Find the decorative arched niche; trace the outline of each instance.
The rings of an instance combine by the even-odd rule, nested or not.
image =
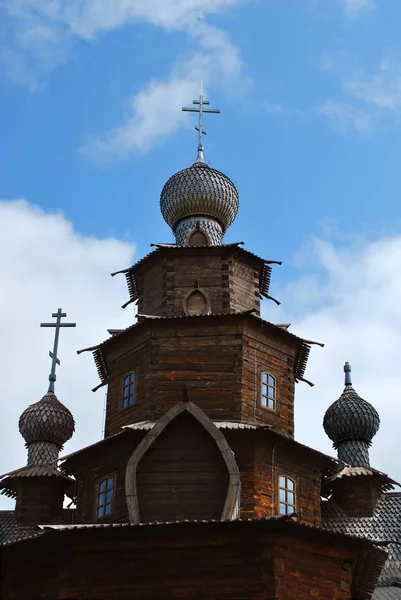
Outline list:
[[[184,311],[187,316],[202,315],[209,314],[210,310],[210,301],[208,296],[205,291],[198,287],[196,287],[188,293],[184,299]]]
[[[200,408],[191,402],[182,402],[171,409],[154,425],[135,450],[128,461],[126,472],[125,490],[130,523],[137,524],[141,522],[212,519],[230,520],[237,516],[240,487],[240,476],[234,455],[222,433]]]
[[[209,240],[207,235],[202,229],[198,228],[196,229],[190,233],[187,239],[187,243],[186,245],[191,247],[196,246],[209,246]]]

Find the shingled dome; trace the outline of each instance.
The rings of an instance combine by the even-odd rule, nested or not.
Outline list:
[[[344,391],[339,398],[329,407],[324,416],[323,425],[326,433],[333,442],[335,447],[344,440],[363,440],[369,443],[377,432],[379,427],[380,421],[379,416],[375,408],[368,402],[359,396],[352,387],[351,381],[349,376],[350,368],[347,362],[345,367],[346,375],[346,383]]]
[[[196,215],[200,215],[216,219],[220,224],[224,233],[234,220],[238,210],[239,201],[237,189],[231,180],[221,172],[211,168],[203,162],[197,161],[192,166],[173,175],[165,184],[161,194],[160,203],[161,212],[165,220],[174,231],[181,220]]]
[[[54,393],[48,392],[40,401],[29,406],[22,414],[19,420],[19,430],[24,439],[27,444],[39,441],[51,442],[61,446],[72,437],[75,429],[75,425],[73,417],[70,411],[59,401]]]

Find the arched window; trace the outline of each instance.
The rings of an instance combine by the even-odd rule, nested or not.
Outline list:
[[[207,246],[209,245],[208,240],[205,234],[200,230],[198,229],[191,233],[188,239],[188,246]]]
[[[296,501],[295,482],[290,478],[281,474],[279,477],[279,514],[290,514],[296,512]]]
[[[261,406],[274,410],[276,409],[276,378],[265,371],[261,373]]]
[[[135,400],[135,373],[131,372],[124,378],[123,383],[123,409],[133,405]]]
[[[113,493],[113,487],[114,481],[113,477],[107,477],[101,481],[98,485],[97,500],[97,518],[102,518],[111,514],[112,507]]]
[[[208,302],[206,297],[204,293],[197,289],[189,294],[186,299],[185,304],[185,311],[187,315],[200,315],[207,314],[208,310]]]

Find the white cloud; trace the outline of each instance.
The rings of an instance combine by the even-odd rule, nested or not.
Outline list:
[[[195,42],[197,47],[189,58],[177,57],[167,76],[157,81],[153,79],[139,86],[139,91],[125,103],[127,114],[120,124],[113,127],[110,131],[89,137],[80,149],[82,153],[102,161],[123,157],[134,151],[146,151],[156,142],[166,137],[188,120],[188,115],[182,115],[180,109],[182,104],[192,100],[193,93],[198,92],[200,77],[204,77],[206,85],[212,83],[223,86],[228,82],[244,85],[244,78],[240,81],[238,76],[242,66],[239,51],[229,40],[225,32],[210,25],[206,20],[208,16],[248,0],[173,0],[87,0],[0,0],[6,19],[2,29],[3,41],[0,50],[0,65],[14,82],[26,85],[33,91],[42,85],[48,73],[68,60],[73,53],[78,54],[79,43],[93,42],[101,35],[126,25],[136,26],[146,22],[170,32],[180,33],[183,37],[185,50]]]
[[[318,108],[318,112],[327,117],[331,126],[338,132],[344,132],[353,129],[363,135],[379,130],[384,130],[390,124],[400,123],[401,117],[401,67],[399,62],[389,57],[385,57],[376,68],[368,70],[355,72],[342,78],[341,83],[341,98],[337,100],[327,100]]]
[[[401,236],[394,236],[371,243],[357,242],[340,249],[327,241],[311,240],[303,254],[299,277],[275,294],[282,302],[276,322],[292,322],[291,331],[306,338],[325,343],[325,348],[313,347],[305,376],[316,384],[312,389],[302,383],[298,384],[296,392],[296,438],[305,443],[333,455],[331,444],[322,427],[323,415],[328,406],[339,397],[343,389],[343,367],[345,360],[351,363],[354,387],[359,394],[374,405],[381,417],[381,425],[370,452],[372,466],[384,471],[397,480],[401,481],[401,467],[396,459],[400,450],[399,434],[401,423],[399,400],[401,385],[400,353],[401,343],[401,322],[399,317],[401,302],[401,274],[399,268],[401,260]]]
[[[401,66],[389,58],[386,58],[381,61],[380,65],[369,74],[357,75],[346,79],[343,85],[345,90],[356,97],[369,104],[384,110],[395,111],[401,111]]]
[[[375,2],[372,0],[344,0],[344,8],[347,15],[350,19],[354,20],[360,17],[360,15],[364,12],[371,10],[375,7]]]
[[[224,32],[202,23],[197,26],[193,33],[199,41],[199,50],[189,59],[178,61],[174,64],[169,77],[163,81],[152,80],[140,91],[130,99],[127,117],[120,125],[102,135],[90,138],[80,149],[82,153],[95,159],[105,161],[124,157],[135,151],[145,151],[178,129],[180,125],[188,122],[188,114],[181,111],[182,106],[189,103],[199,95],[200,80],[202,76],[206,86],[213,83],[219,85],[234,81],[238,83],[242,65],[238,49],[230,43]],[[245,77],[241,85],[246,85]]]
[[[363,135],[369,134],[372,130],[373,124],[373,115],[363,110],[356,108],[349,104],[345,103],[332,101],[328,100],[321,105],[318,110],[320,114],[324,115],[329,121],[331,127],[336,131],[342,133],[352,129]]]
[[[132,312],[119,310],[127,295],[123,277],[111,279],[109,272],[132,263],[133,246],[114,239],[101,240],[80,235],[63,216],[46,214],[24,201],[0,202],[0,264],[3,292],[0,296],[0,309],[2,314],[0,356],[2,367],[2,385],[0,433],[2,448],[0,455],[0,474],[26,463],[26,451],[17,427],[19,415],[29,404],[39,400],[46,390],[50,363],[48,351],[52,346],[52,331],[38,327],[40,322],[50,320],[51,313],[61,306],[68,314],[68,321],[77,321],[77,329],[63,329],[60,344],[60,365],[56,387],[57,395],[72,411],[76,420],[76,433],[66,447],[66,453],[101,439],[104,398],[103,388],[94,394],[89,390],[99,382],[91,354],[76,355],[77,349],[93,345],[107,337],[106,329],[126,326],[134,321]],[[298,258],[299,277],[274,294],[283,302],[280,308],[265,307],[269,320],[292,323],[291,331],[308,339],[325,342],[325,349],[313,346],[306,374],[316,385],[312,389],[301,383],[296,387],[296,437],[304,443],[332,454],[331,443],[325,435],[321,424],[325,410],[343,390],[343,363],[350,361],[355,389],[376,407],[381,417],[381,427],[371,450],[371,465],[401,480],[401,467],[394,458],[399,455],[400,412],[399,408],[401,327],[399,308],[401,304],[401,236],[395,236],[372,243],[360,242],[341,249],[323,240],[311,240]],[[10,502],[0,496],[0,507],[10,506]]]
[[[152,81],[142,90],[130,100],[129,114],[126,120],[120,125],[103,135],[91,138],[80,148],[80,152],[96,160],[103,161],[124,157],[135,150],[145,151],[158,141],[160,141],[175,130],[187,119],[181,108],[182,104],[186,101],[199,93],[199,86],[194,79],[181,79],[173,76],[165,82]]]
[[[128,308],[124,311],[119,309],[127,298],[124,277],[111,279],[110,272],[131,265],[133,258],[134,246],[115,239],[99,239],[80,235],[62,215],[48,214],[24,201],[0,201],[0,270],[2,274],[2,293],[0,297],[0,309],[2,316],[0,335],[0,355],[2,378],[0,437],[2,448],[0,455],[0,474],[26,464],[26,453],[23,440],[18,431],[18,420],[21,413],[28,405],[39,400],[47,390],[50,361],[48,354],[53,344],[53,330],[40,328],[40,322],[51,321],[51,314],[60,307],[68,314],[68,321],[76,321],[76,329],[63,329],[59,345],[61,365],[57,372],[56,392],[60,400],[70,408],[76,418],[76,433],[66,447],[67,452],[101,439],[104,398],[104,387],[94,394],[90,391],[99,381],[90,352],[77,356],[75,350],[94,345],[108,337],[107,328],[124,327],[134,322],[133,311]],[[0,506],[10,505],[9,501],[0,496]]]

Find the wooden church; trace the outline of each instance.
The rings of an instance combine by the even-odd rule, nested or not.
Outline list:
[[[379,417],[373,406],[358,396],[351,384],[350,366],[346,362],[344,391],[325,414],[324,427],[339,455],[334,458],[294,440],[294,384],[302,382],[312,342],[293,334],[287,325],[268,322],[260,317],[261,298],[268,298],[273,261],[260,258],[237,243],[223,244],[223,236],[237,214],[239,199],[235,184],[225,175],[207,165],[202,152],[202,113],[214,112],[202,96],[190,110],[199,112],[199,143],[196,163],[172,176],[162,189],[160,205],[163,216],[175,235],[175,244],[157,244],[150,254],[122,272],[128,283],[129,303],[137,303],[137,321],[125,330],[110,330],[108,339],[87,350],[92,351],[102,386],[108,385],[104,440],[60,458],[61,447],[72,436],[75,426],[73,416],[54,394],[58,336],[65,313],[54,313],[56,334],[49,391],[39,402],[28,407],[20,417],[19,428],[28,449],[27,465],[2,477],[1,493],[16,499],[15,511],[0,511],[1,600],[175,600],[297,600],[318,599],[401,600],[401,494],[391,491],[397,483],[369,465],[369,445],[379,426]],[[64,508],[68,496],[75,508]]]

